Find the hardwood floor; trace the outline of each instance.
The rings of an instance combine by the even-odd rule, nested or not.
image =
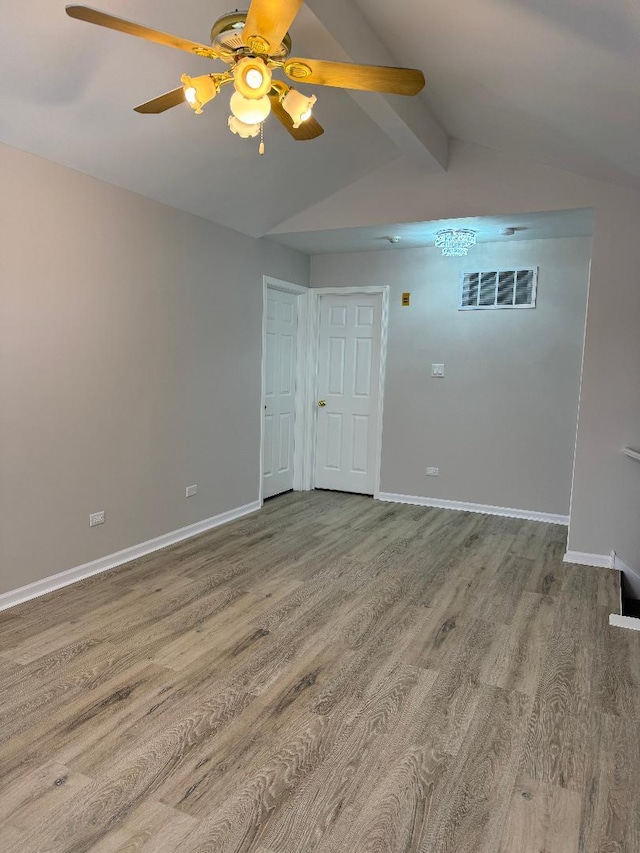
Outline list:
[[[556,526],[481,515],[380,503],[353,495],[317,492],[285,495],[268,502],[260,513],[0,614],[0,846],[3,853],[43,852],[246,853],[638,853],[640,848],[640,634],[608,627],[608,613],[616,607],[616,573],[562,564],[566,530]]]

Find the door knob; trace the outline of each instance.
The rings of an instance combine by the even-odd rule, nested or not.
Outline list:
[[[317,407],[325,407],[326,405],[326,400],[319,400],[317,405],[319,406]]]

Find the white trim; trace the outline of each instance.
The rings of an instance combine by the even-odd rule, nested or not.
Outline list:
[[[623,587],[622,578],[619,578],[618,581],[619,600],[618,601],[618,615],[621,615],[623,611]],[[615,551],[612,551],[612,556],[614,567],[615,563],[616,556]]]
[[[638,573],[634,571],[634,570],[618,557],[614,550],[612,553],[613,563],[613,568],[620,571],[624,573],[630,574],[638,576]]]
[[[636,631],[640,631],[640,618],[636,618],[617,614],[610,614],[609,619],[609,625],[611,626],[624,628]]]
[[[302,432],[299,447],[300,456],[299,463],[301,477],[300,488],[305,491],[313,490],[313,445],[315,441],[316,401],[315,378],[316,380],[317,363],[314,359],[314,339],[315,301],[312,288],[305,299],[304,314],[304,334],[301,345],[301,357],[298,362],[299,369],[302,370],[301,388],[302,414],[301,422]]]
[[[571,541],[571,526],[572,522],[575,491],[575,484],[576,466],[578,447],[578,433],[580,425],[580,417],[582,401],[584,369],[584,356],[586,348],[587,316],[589,311],[591,290],[591,277],[592,261],[589,257],[587,285],[587,299],[584,318],[582,340],[579,386],[578,401],[576,413],[573,456],[569,510],[569,523],[568,540]]]
[[[308,431],[314,410],[312,397],[313,391],[309,370],[310,310],[310,288],[304,288],[304,293],[298,297],[298,323],[296,369],[296,386],[294,438],[294,478],[293,489],[299,491],[306,491],[311,489],[311,473],[306,467],[305,449]]]
[[[568,550],[563,557],[563,562],[602,568],[616,568],[612,563],[611,555],[572,551]]]
[[[317,392],[320,314],[319,309],[319,300],[324,295],[338,295],[379,294],[382,298],[381,310],[380,361],[378,384],[378,400],[376,450],[376,466],[373,497],[378,499],[380,494],[383,418],[389,314],[389,303],[390,285],[372,285],[370,286],[355,286],[312,288],[310,292],[309,319],[309,386],[311,390],[310,406],[309,411],[313,411],[314,415],[310,420],[305,438],[305,467],[309,474],[309,488],[314,488],[316,430],[317,412],[315,404]]]
[[[306,463],[305,450],[310,408],[308,399],[309,395],[308,345],[309,335],[309,288],[304,286],[263,275],[262,339],[261,362],[260,444],[259,481],[259,502],[263,504],[263,459],[264,401],[266,341],[266,310],[267,292],[269,288],[296,295],[297,309],[296,376],[294,431],[293,490],[307,490],[311,488],[309,484],[309,474],[305,468]]]
[[[245,516],[260,509],[260,501],[255,501],[250,503],[127,548],[90,562],[56,574],[14,590],[0,594],[0,611],[4,610],[74,583],[83,579],[106,571],[141,557]]]
[[[455,501],[425,497],[388,493],[380,493],[377,498],[382,501],[446,509],[487,514],[564,525],[568,525],[569,517],[565,515],[560,515],[520,509]]]
[[[374,499],[379,499],[380,491],[382,455],[384,396],[386,372],[387,349],[389,316],[390,286],[386,286],[382,293],[381,335],[380,342],[380,369],[378,403],[378,430],[376,452],[376,477],[374,495]]]

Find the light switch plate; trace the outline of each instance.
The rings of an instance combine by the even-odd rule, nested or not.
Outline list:
[[[431,364],[431,376],[434,378],[444,378],[444,364]]]

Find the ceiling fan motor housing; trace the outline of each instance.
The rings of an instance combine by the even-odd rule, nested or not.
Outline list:
[[[221,54],[221,58],[229,63],[239,55],[253,55],[251,49],[244,43],[242,35],[248,11],[235,11],[222,16],[214,24],[211,31],[211,44]],[[289,33],[286,33],[277,49],[269,53],[270,58],[281,61],[287,58],[291,51],[291,39]],[[254,51],[254,53],[262,53],[265,51]]]

